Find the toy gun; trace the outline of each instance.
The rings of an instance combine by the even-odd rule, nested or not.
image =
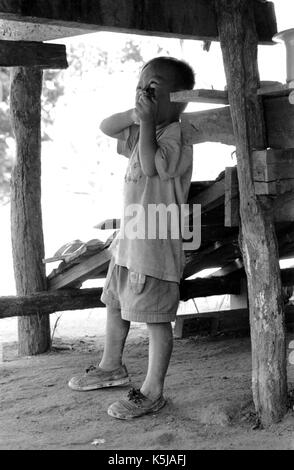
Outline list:
[[[149,86],[148,88],[147,86],[147,88],[143,90],[143,94],[148,97],[151,101],[155,98],[155,89]]]

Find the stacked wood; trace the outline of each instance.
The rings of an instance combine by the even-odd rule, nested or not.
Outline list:
[[[275,223],[289,222],[294,221],[294,174],[293,170],[294,164],[294,149],[280,150],[267,149],[269,150],[256,151],[252,152],[252,171],[255,194],[260,196],[265,195],[273,196],[273,202],[272,206],[273,218]],[[239,195],[239,185],[237,175],[237,168],[232,167],[230,170],[226,169],[225,222],[226,227],[235,227],[239,225],[239,206],[240,202]]]

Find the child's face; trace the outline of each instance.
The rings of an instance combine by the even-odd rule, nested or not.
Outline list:
[[[166,125],[178,119],[179,115],[178,104],[170,102],[170,93],[176,90],[175,78],[172,66],[168,64],[158,63],[152,63],[142,70],[136,92],[136,98],[138,101],[139,95],[145,92],[157,105],[156,118],[156,125]]]

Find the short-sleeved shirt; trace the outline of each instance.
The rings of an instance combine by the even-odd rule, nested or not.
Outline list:
[[[121,222],[120,232],[110,247],[114,258],[117,265],[124,266],[133,271],[160,279],[179,283],[182,276],[185,258],[182,248],[182,241],[180,225],[180,210],[177,217],[177,208],[186,203],[192,175],[192,164],[193,150],[191,145],[187,145],[183,141],[180,122],[175,122],[162,129],[157,129],[156,133],[158,149],[155,156],[156,175],[149,177],[144,174],[140,162],[138,145],[139,141],[139,126],[135,124],[123,131],[118,137],[118,153],[129,158],[125,178],[123,196],[124,213]],[[161,227],[154,215],[159,204],[161,209],[168,208],[172,209],[172,216],[167,209],[166,214],[161,220]]]

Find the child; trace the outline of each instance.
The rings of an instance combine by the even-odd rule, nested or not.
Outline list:
[[[159,204],[163,207],[176,206],[186,203],[192,172],[192,146],[183,144],[179,117],[187,105],[170,101],[170,93],[193,88],[195,83],[193,69],[186,63],[170,57],[158,57],[148,62],[142,69],[137,87],[135,108],[109,117],[101,123],[100,129],[107,135],[118,139],[118,153],[129,158],[124,187],[124,211],[119,235],[111,245],[112,257],[101,299],[107,306],[107,322],[105,346],[101,362],[97,367],[91,366],[85,373],[71,379],[69,385],[72,389],[84,391],[127,384],[131,381],[122,360],[123,351],[131,321],[147,323],[149,337],[149,358],[147,375],[140,389],[131,389],[127,398],[113,403],[107,411],[110,416],[121,419],[130,419],[160,410],[166,403],[163,393],[164,382],[172,351],[173,339],[171,322],[175,320],[179,299],[179,284],[184,266],[181,236],[174,237],[171,232],[175,227],[165,218],[166,236],[160,237],[157,228],[155,236],[149,236],[155,224],[148,219],[149,208]],[[132,216],[135,208],[137,212],[135,225]],[[140,229],[134,235],[134,226]]]

